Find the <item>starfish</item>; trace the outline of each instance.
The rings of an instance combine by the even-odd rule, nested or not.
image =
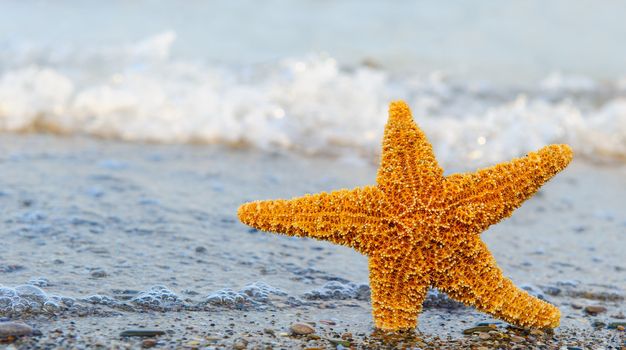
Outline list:
[[[432,147],[422,130],[414,122],[407,104],[402,101],[391,102],[383,139],[381,163],[377,174],[376,185],[304,196],[287,200],[280,199],[246,203],[239,208],[238,215],[242,222],[258,229],[294,236],[310,237],[351,247],[368,257],[372,311],[375,325],[378,329],[395,331],[415,328],[428,288],[434,287],[456,300],[517,326],[539,328],[554,328],[559,325],[560,311],[555,306],[534,297],[515,286],[511,280],[505,277],[480,236],[488,227],[507,217],[546,182],[566,166],[572,160],[572,151],[568,145],[550,145],[522,157],[474,172],[445,176],[434,155]]]

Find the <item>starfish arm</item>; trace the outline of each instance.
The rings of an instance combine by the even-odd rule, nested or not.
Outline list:
[[[480,170],[474,173],[453,175],[446,178],[445,186],[449,202],[456,206],[457,219],[468,226],[467,230],[479,233],[508,216],[526,200],[536,193],[541,186],[568,165],[572,158],[572,151],[568,145],[550,145],[521,158]]]
[[[377,234],[384,226],[382,217],[384,201],[382,193],[374,186],[345,190],[340,190],[329,193],[324,192],[287,200],[280,199],[276,200],[258,201],[244,204],[239,208],[238,213],[239,218],[243,223],[261,230],[275,232],[293,236],[306,236],[352,247],[363,252],[369,250],[367,246],[376,240],[364,236]]]
[[[510,279],[504,277],[495,260],[481,240],[477,239],[472,243],[474,247],[465,250],[461,261],[450,269],[439,274],[434,284],[439,289],[455,299],[517,326],[540,328],[553,328],[558,327],[560,320],[560,312],[558,308],[546,302],[533,297],[526,292],[516,287]]]
[[[410,211],[418,205],[424,203],[418,203],[420,199],[428,196],[437,189],[443,179],[443,171],[436,161],[431,144],[422,130],[417,126],[412,117],[409,107],[402,101],[390,103],[389,112],[389,118],[385,128],[382,148],[381,164],[377,176],[378,187],[384,192],[389,199],[405,211]]]
[[[372,311],[376,328],[384,330],[415,329],[418,315],[421,311],[423,302],[430,284],[428,273],[421,267],[426,265],[417,263],[411,254],[404,256],[393,255],[393,252],[388,252],[392,254],[378,254],[369,257],[369,263]]]

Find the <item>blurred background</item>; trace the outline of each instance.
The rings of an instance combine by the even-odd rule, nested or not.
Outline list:
[[[429,1],[376,2],[372,1],[244,1],[174,1],[5,1],[0,12],[0,129],[6,131],[39,131],[165,143],[227,143],[262,148],[288,148],[309,153],[342,154],[345,148],[371,157],[376,156],[389,100],[404,99],[411,104],[418,122],[427,130],[442,158],[484,164],[514,156],[551,142],[568,142],[581,154],[623,158],[626,154],[626,45],[625,3],[618,1],[479,1],[470,3]]]

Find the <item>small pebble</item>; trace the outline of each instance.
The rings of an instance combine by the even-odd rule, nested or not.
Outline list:
[[[191,340],[186,343],[185,346],[191,348],[197,348],[201,345],[200,341],[196,340]]]
[[[490,334],[482,332],[478,334],[478,337],[482,340],[487,340],[491,338]]]
[[[493,330],[496,329],[495,325],[491,325],[487,326],[479,326],[470,328],[463,330],[463,334],[468,335],[470,335],[477,332],[488,332]]]
[[[151,337],[163,335],[166,333],[164,331],[156,330],[149,330],[139,329],[137,330],[126,330],[120,333],[120,337]]]
[[[0,338],[27,336],[33,334],[33,328],[23,323],[13,322],[2,322],[0,325]]]
[[[141,344],[142,348],[151,348],[157,345],[157,340],[153,338],[147,338],[149,339],[144,339]]]
[[[95,278],[102,278],[107,277],[108,274],[103,270],[99,270],[99,269],[91,272],[91,276]]]
[[[618,327],[626,327],[626,322],[612,322],[608,324],[608,328],[611,329],[618,329]]]
[[[233,346],[233,349],[238,350],[243,350],[247,348],[248,342],[248,341],[244,339],[240,339],[236,341]]]
[[[339,348],[339,346],[345,347],[349,347],[350,346],[350,342],[345,340],[339,339],[328,338],[325,340],[327,340]]]
[[[558,296],[562,291],[560,288],[552,286],[547,286],[543,288],[544,293],[545,293],[551,296]]]
[[[597,328],[602,328],[606,326],[607,325],[604,322],[600,321],[595,320],[597,321],[592,322],[592,327]]]
[[[604,307],[602,306],[592,305],[594,306],[589,306],[585,307],[584,311],[588,314],[592,315],[596,315],[600,313],[606,312],[608,310]]]
[[[525,338],[515,335],[511,335],[510,337],[511,341],[516,342],[521,342],[525,341]]]
[[[291,330],[293,334],[300,335],[304,335],[313,334],[316,330],[311,326],[307,324],[303,323],[295,323],[291,325],[290,330]]]
[[[503,323],[499,322],[480,322],[475,325],[477,326],[486,326],[493,327],[494,329],[498,327],[498,325],[500,325]]]

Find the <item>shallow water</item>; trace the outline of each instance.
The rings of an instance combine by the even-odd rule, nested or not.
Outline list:
[[[0,235],[4,248],[0,254],[0,311],[13,319],[25,319],[44,331],[66,326],[99,339],[116,339],[119,331],[137,326],[156,327],[173,331],[168,337],[176,343],[197,335],[220,334],[222,343],[233,342],[233,337],[252,333],[258,341],[296,343],[292,338],[274,339],[262,332],[267,327],[282,333],[292,322],[334,320],[337,329],[366,334],[372,330],[366,258],[349,249],[313,240],[286,237],[254,231],[237,222],[236,209],[240,203],[255,199],[285,197],[374,183],[376,168],[368,163],[328,157],[307,157],[287,152],[268,153],[213,146],[175,146],[131,144],[67,137],[4,135],[0,139],[0,204],[2,212]],[[562,325],[556,334],[577,331],[580,339],[612,331],[593,329],[593,321],[609,322],[626,311],[623,303],[626,278],[623,256],[626,215],[622,202],[626,170],[622,165],[600,166],[577,160],[509,219],[487,231],[483,236],[507,276],[521,286],[559,306],[563,312]],[[445,296],[430,294],[418,328],[427,336],[461,337],[463,329],[493,319],[449,301]],[[571,304],[607,306],[608,312],[591,318]]]

